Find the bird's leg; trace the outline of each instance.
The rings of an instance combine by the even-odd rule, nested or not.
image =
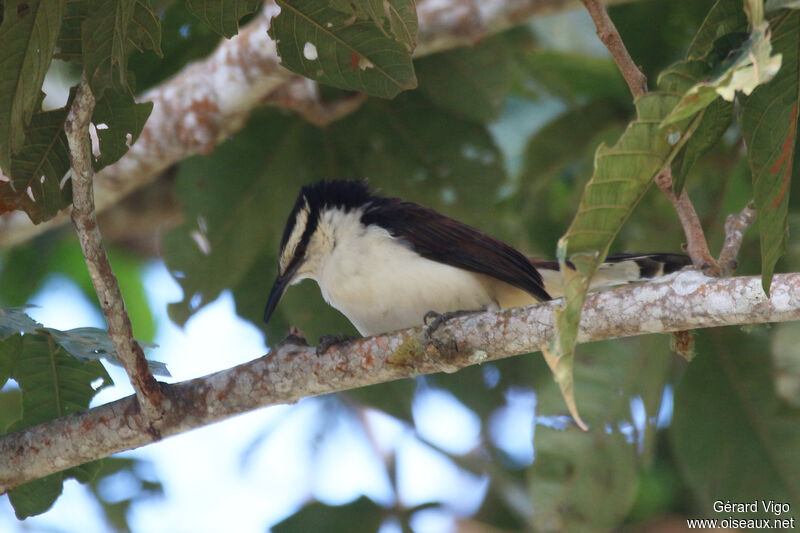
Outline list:
[[[453,318],[482,312],[482,310],[464,310],[441,313],[431,310],[426,313],[423,318],[423,324],[427,327],[426,331],[428,335],[432,334],[447,321]]]

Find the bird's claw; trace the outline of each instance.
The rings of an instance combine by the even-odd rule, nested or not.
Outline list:
[[[353,340],[357,337],[343,334],[327,334],[320,337],[320,338],[316,348],[317,355],[324,355],[331,346]]]
[[[475,313],[476,311],[465,310],[441,313],[431,310],[426,313],[423,318],[423,324],[427,327],[426,332],[428,336],[432,335],[441,326],[450,319]]]

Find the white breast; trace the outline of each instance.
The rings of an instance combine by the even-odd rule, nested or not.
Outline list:
[[[385,230],[376,226],[363,227],[359,222],[360,212],[332,214],[338,219],[328,227],[334,228],[333,245],[309,276],[318,282],[325,300],[346,315],[363,336],[421,325],[427,311],[445,312],[463,310],[478,310],[493,307],[493,301],[481,276],[447,265],[426,259],[413,252],[407,244],[393,237]]]

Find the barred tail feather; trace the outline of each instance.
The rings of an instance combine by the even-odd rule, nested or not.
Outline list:
[[[670,274],[692,264],[691,259],[684,254],[664,253],[620,253],[609,255],[604,262],[597,270],[591,281],[590,289],[597,289],[642,281]],[[544,261],[532,260],[532,262],[542,276],[547,292],[554,298],[560,297],[563,293],[558,261]]]

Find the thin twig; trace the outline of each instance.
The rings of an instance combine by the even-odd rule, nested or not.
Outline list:
[[[747,228],[752,224],[756,217],[756,212],[754,208],[754,202],[751,201],[739,214],[731,214],[727,217],[725,225],[725,240],[718,261],[721,271],[719,275],[723,277],[732,275],[738,266],[738,262],[737,257]]]
[[[428,337],[424,328],[414,328],[332,346],[322,355],[296,338],[275,346],[267,356],[211,375],[164,386],[165,410],[161,434],[166,437],[268,405],[292,403],[302,398],[429,373],[447,371],[535,351],[553,338],[553,311],[559,302],[548,302],[540,305],[474,314],[449,320],[435,333],[437,342]],[[686,271],[648,283],[593,293],[587,297],[578,337],[579,343],[644,334],[669,332],[705,327],[800,320],[800,273],[775,275],[769,298],[763,292],[760,277],[709,278],[696,271]],[[135,448],[157,440],[148,429],[148,425],[131,397],[0,436],[0,495],[24,482],[124,450]]]
[[[692,260],[694,266],[710,276],[719,276],[719,265],[710,253],[701,223],[685,188],[677,198],[674,192],[671,173],[668,169],[656,178],[656,182],[661,190],[671,202],[676,210],[684,230],[687,241],[687,252]]]
[[[160,419],[163,399],[160,387],[150,371],[142,349],[134,338],[131,323],[116,279],[105,251],[96,218],[93,194],[93,183],[94,173],[92,165],[89,125],[96,101],[84,74],[81,80],[74,100],[65,123],[65,130],[69,146],[73,191],[73,204],[72,217],[91,279],[107,322],[109,336],[114,345],[119,359],[133,384],[142,412],[153,425]]]
[[[611,54],[635,99],[647,92],[647,81],[646,77],[637,66],[628,52],[615,26],[611,20],[605,8],[599,0],[581,0],[594,22],[598,36]]]

